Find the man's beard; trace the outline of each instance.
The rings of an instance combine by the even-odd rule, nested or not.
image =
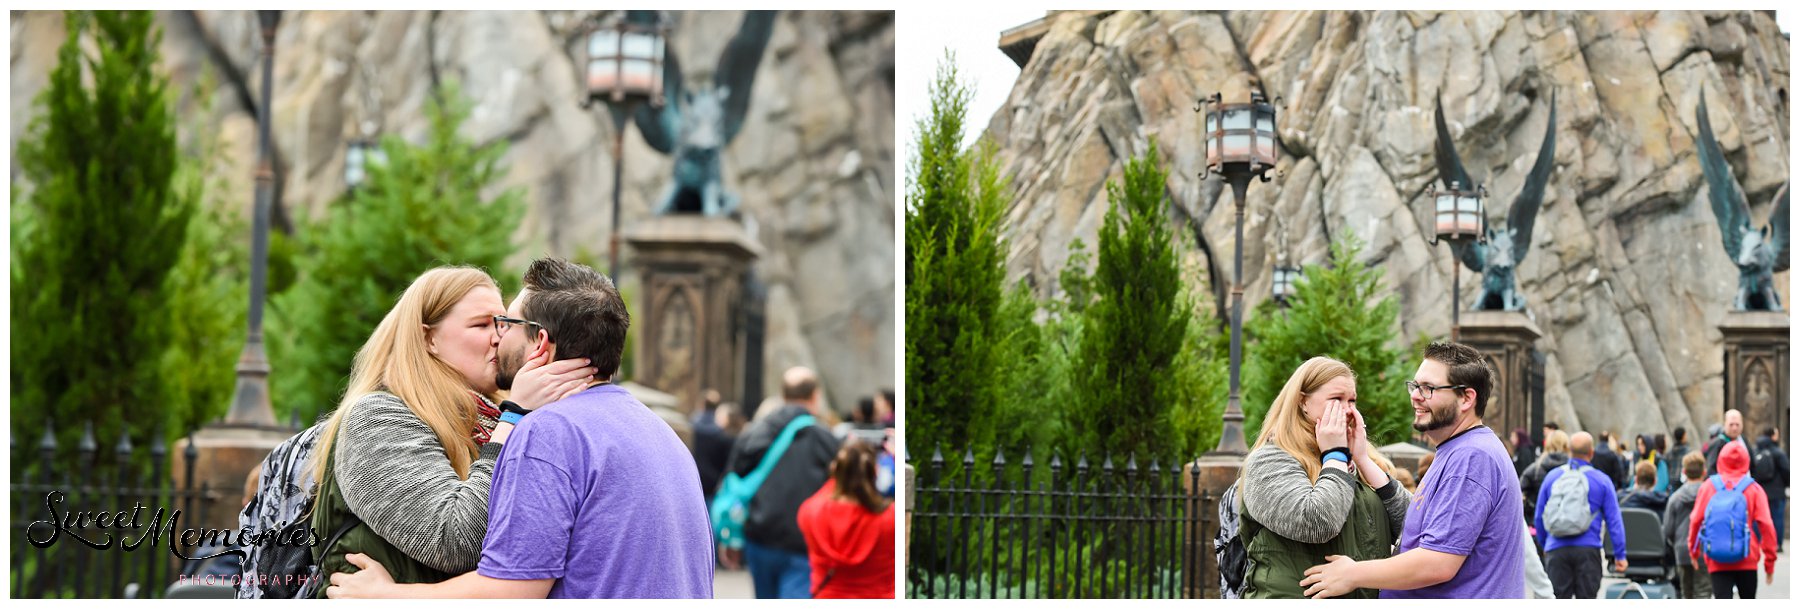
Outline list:
[[[496,375],[495,379],[496,385],[500,390],[511,390],[515,376],[523,366],[524,360],[522,349],[512,352],[502,349],[498,354]]]
[[[1427,405],[1427,409],[1430,414],[1429,420],[1422,424],[1414,421],[1413,428],[1418,432],[1428,432],[1438,430],[1454,424],[1456,419],[1456,409],[1454,404],[1447,408],[1441,409]]]

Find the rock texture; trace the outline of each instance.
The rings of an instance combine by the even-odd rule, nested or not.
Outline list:
[[[1429,246],[1427,185],[1434,180],[1432,111],[1438,94],[1471,176],[1488,186],[1490,218],[1503,219],[1541,143],[1552,90],[1558,92],[1556,167],[1519,280],[1533,318],[1546,334],[1538,346],[1548,354],[1547,417],[1578,428],[1634,434],[1700,428],[1721,418],[1722,342],[1717,327],[1732,300],[1737,276],[1707,205],[1695,145],[1694,109],[1703,90],[1717,107],[1713,126],[1761,225],[1775,191],[1788,179],[1789,44],[1768,12],[1117,12],[1104,14],[1058,13],[988,128],[1018,192],[1008,214],[1011,274],[1048,296],[1075,237],[1091,244],[1106,207],[1104,182],[1122,173],[1122,161],[1157,139],[1172,172],[1166,188],[1176,205],[1173,220],[1190,228],[1213,292],[1222,298],[1231,273],[1233,203],[1219,180],[1199,180],[1203,162],[1197,99],[1222,90],[1227,101],[1245,101],[1254,82],[1285,103],[1277,119],[1283,147],[1279,179],[1251,186],[1245,209],[1246,309],[1267,298],[1274,259],[1320,262],[1331,238],[1350,230],[1370,244],[1364,257],[1386,269],[1385,281],[1400,299],[1402,340],[1449,334],[1452,268],[1448,248]],[[1460,303],[1475,298],[1479,275],[1464,270]],[[1783,301],[1789,303],[1786,273],[1776,277]]]
[[[520,244],[519,264],[544,253],[604,261],[610,225],[613,126],[602,108],[581,109],[579,70],[573,59],[585,11],[289,11],[276,41],[273,130],[281,165],[281,216],[310,216],[344,193],[343,166],[347,140],[369,129],[418,141],[425,135],[424,106],[433,90],[455,80],[475,106],[463,133],[482,142],[505,141],[509,146],[502,188],[522,187],[531,205],[513,242]],[[891,12],[789,12],[780,16],[756,80],[746,126],[724,155],[724,184],[742,197],[746,224],[768,253],[755,269],[769,288],[765,388],[774,391],[785,366],[806,365],[820,369],[828,397],[842,409],[894,380],[894,30]],[[226,153],[215,173],[228,185],[219,200],[250,206],[252,183],[260,40],[254,16],[248,11],[162,12],[164,65],[172,76],[183,141],[215,137]],[[32,115],[31,101],[43,86],[65,32],[60,12],[12,12],[12,144],[16,146]],[[724,11],[670,13],[674,28],[670,43],[693,79],[706,79],[742,14]],[[669,177],[673,162],[653,151],[632,128],[625,137],[622,224],[644,218]]]

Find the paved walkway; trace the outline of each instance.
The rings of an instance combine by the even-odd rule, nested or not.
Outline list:
[[[1759,576],[1757,599],[1787,599],[1792,598],[1790,591],[1790,575],[1791,557],[1788,551],[1777,554],[1775,577],[1772,584],[1766,583]],[[1605,599],[1605,591],[1610,585],[1627,581],[1621,578],[1605,577],[1602,582],[1599,598]]]
[[[741,570],[729,571],[722,568],[715,568],[714,597],[718,599],[754,599],[754,590],[750,576],[747,570]]]

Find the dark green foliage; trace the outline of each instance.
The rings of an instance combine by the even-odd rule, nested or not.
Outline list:
[[[425,142],[414,145],[390,136],[382,142],[388,163],[369,167],[368,180],[349,198],[332,207],[324,220],[305,225],[294,254],[298,277],[290,290],[273,298],[270,323],[273,396],[277,414],[284,420],[293,412],[307,422],[335,407],[345,388],[355,354],[414,278],[432,267],[463,264],[486,269],[500,284],[504,296],[518,290],[517,271],[503,264],[514,248],[510,241],[522,214],[522,193],[512,189],[489,198],[482,193],[502,175],[499,161],[505,151],[503,142],[479,147],[456,132],[469,113],[469,106],[453,88],[427,106],[430,129]]]
[[[1122,453],[1161,451],[1188,443],[1174,435],[1172,416],[1187,398],[1174,373],[1192,314],[1182,299],[1182,285],[1165,190],[1166,178],[1154,140],[1146,155],[1126,162],[1122,181],[1107,183],[1110,206],[1099,232],[1095,271],[1087,282],[1074,282],[1080,290],[1091,291],[1092,301],[1080,310],[1082,325],[1074,368],[1083,372],[1074,378],[1073,428],[1079,435],[1079,445]]]
[[[1364,244],[1351,233],[1332,243],[1329,265],[1307,265],[1286,311],[1274,306],[1259,306],[1245,328],[1251,340],[1245,350],[1244,401],[1247,441],[1253,443],[1267,410],[1293,371],[1309,357],[1322,355],[1343,361],[1357,373],[1358,405],[1369,426],[1371,441],[1377,445],[1402,441],[1410,436],[1411,407],[1403,383],[1410,378],[1415,356],[1397,348],[1397,300],[1379,283],[1384,270],[1367,266],[1357,258]]]
[[[219,370],[221,355],[242,346],[241,321],[203,301],[229,291],[230,279],[214,276],[232,253],[215,242],[193,245],[192,225],[215,221],[197,217],[205,182],[184,173],[164,75],[157,72],[160,37],[152,12],[69,12],[67,35],[16,156],[30,193],[12,203],[12,422],[14,431],[36,433],[53,412],[65,447],[79,434],[81,422],[93,421],[97,438],[109,443],[128,430],[140,444],[159,426],[168,434],[224,411],[229,391],[229,367]],[[235,321],[241,328],[235,335],[226,329]]]
[[[248,241],[252,230],[245,219],[228,211],[234,202],[217,200],[211,193],[225,192],[224,177],[208,176],[206,168],[217,167],[223,154],[216,137],[202,135],[197,159],[183,164],[176,179],[198,197],[207,192],[202,207],[193,215],[179,263],[169,276],[171,320],[171,341],[162,356],[163,380],[169,384],[170,403],[191,406],[177,411],[175,430],[192,430],[228,411],[236,383],[236,366],[246,342],[250,266]],[[271,238],[281,234],[271,230]]]
[[[1000,176],[991,145],[965,150],[961,145],[971,90],[959,83],[953,62],[948,58],[941,65],[930,92],[931,113],[916,126],[915,153],[906,200],[906,413],[909,442],[922,458],[934,447],[991,446],[1001,357],[1003,328],[997,323],[1002,309],[1005,249],[1000,224],[1008,186]]]
[[[1055,488],[1083,494],[1080,518],[1049,519],[1031,524],[1006,517],[933,523],[910,543],[909,594],[942,597],[1004,595],[1041,597],[1120,596],[1143,579],[1176,577],[1164,555],[1146,555],[1132,542],[1151,531],[1129,523],[1164,508],[1140,500],[1147,488],[1131,484],[1156,464],[1159,472],[1172,472],[1216,445],[1225,394],[1224,342],[1211,325],[1193,319],[1211,310],[1203,273],[1182,267],[1182,246],[1171,221],[1157,149],[1128,162],[1123,180],[1109,185],[1110,205],[1094,256],[1077,240],[1059,276],[1061,298],[1039,302],[1026,282],[1004,288],[1006,250],[1000,224],[1006,196],[988,147],[958,148],[966,91],[956,84],[954,68],[944,66],[933,89],[934,114],[915,131],[919,143],[907,209],[907,431],[911,462],[920,467],[920,485],[991,489]],[[933,492],[920,497],[925,512],[1037,513],[1047,509],[1042,497]],[[1056,565],[1055,574],[1012,572],[1024,564]],[[1051,464],[1057,456],[1062,474],[1053,481]],[[941,464],[933,463],[933,449],[943,449]],[[1028,450],[1035,468],[1022,471]]]

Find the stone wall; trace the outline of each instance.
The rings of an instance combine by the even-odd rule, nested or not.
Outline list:
[[[1121,176],[1123,160],[1156,138],[1170,169],[1167,191],[1176,205],[1172,219],[1191,230],[1190,253],[1221,302],[1231,274],[1232,196],[1217,180],[1200,181],[1203,159],[1196,100],[1222,90],[1228,101],[1244,101],[1252,78],[1284,102],[1278,121],[1284,152],[1276,182],[1252,185],[1245,210],[1246,310],[1268,297],[1275,256],[1309,264],[1324,260],[1330,238],[1350,230],[1369,243],[1364,258],[1386,270],[1384,282],[1400,300],[1402,340],[1449,334],[1451,275],[1449,248],[1429,246],[1426,188],[1436,177],[1432,115],[1438,93],[1467,168],[1490,191],[1490,219],[1503,219],[1543,139],[1551,91],[1557,92],[1556,166],[1519,279],[1548,357],[1547,418],[1580,429],[1637,434],[1718,422],[1723,397],[1720,323],[1735,293],[1737,274],[1709,209],[1694,143],[1694,109],[1704,89],[1718,137],[1759,219],[1767,216],[1773,195],[1787,179],[1789,44],[1768,12],[1157,12],[1057,13],[988,129],[1019,192],[1008,212],[1011,275],[1049,296],[1075,237],[1091,245],[1106,208],[1105,181]],[[1479,275],[1464,270],[1461,303],[1478,294]],[[1781,273],[1777,288],[1788,303],[1787,273]]]
[[[530,207],[514,239],[519,265],[544,253],[605,261],[612,182],[612,124],[602,108],[581,109],[578,66],[572,60],[584,11],[290,11],[284,17],[276,43],[273,131],[282,168],[279,219],[315,214],[344,193],[343,166],[347,139],[359,136],[366,121],[380,133],[424,139],[424,107],[434,87],[456,80],[475,106],[463,133],[482,142],[505,141],[509,146],[502,186],[523,188]],[[894,32],[891,12],[794,12],[780,15],[755,83],[746,126],[724,154],[725,187],[742,196],[743,209],[767,253],[756,269],[769,288],[765,388],[773,392],[786,365],[807,365],[820,369],[829,397],[839,409],[895,380],[894,261]],[[158,15],[183,141],[215,135],[226,154],[214,171],[227,185],[219,200],[250,208],[256,142],[254,111],[260,41],[254,16],[248,11],[168,11]],[[64,35],[63,16],[54,12],[12,12],[12,144],[17,146]],[[670,13],[674,29],[670,43],[692,79],[708,80],[719,54],[743,17],[739,11]],[[673,167],[631,128],[626,135],[622,214],[625,226],[646,217]]]

